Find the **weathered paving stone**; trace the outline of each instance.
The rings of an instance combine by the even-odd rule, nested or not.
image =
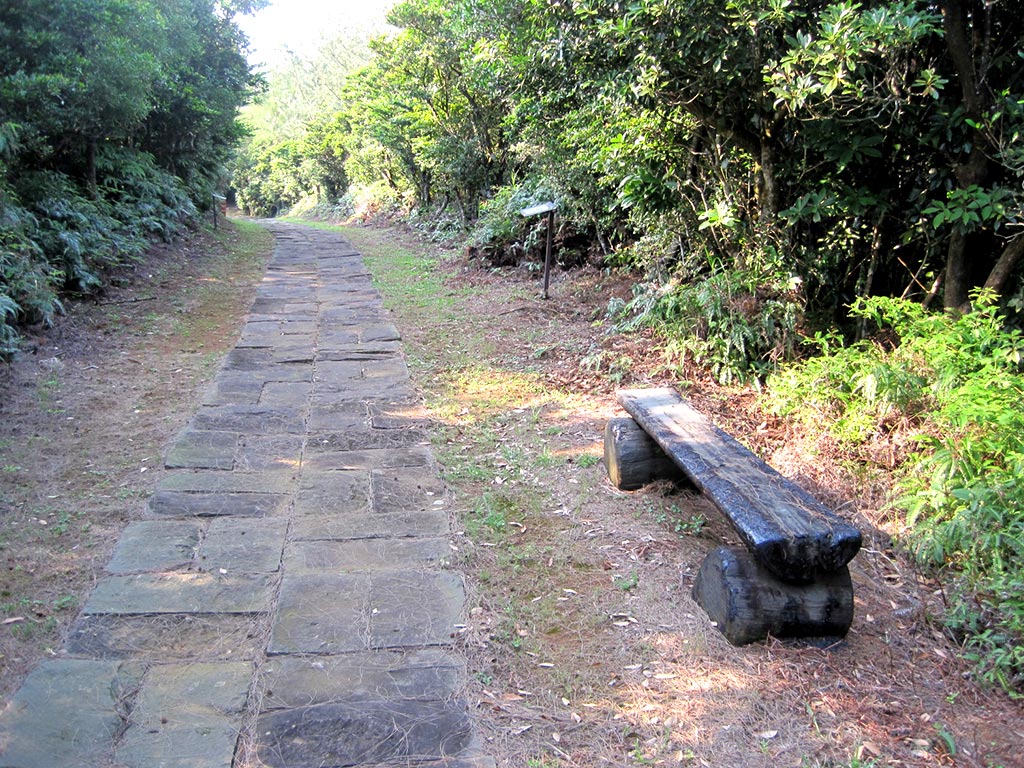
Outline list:
[[[239,435],[231,432],[187,430],[177,438],[167,454],[164,465],[169,469],[180,468],[230,470],[234,467],[235,451]]]
[[[297,514],[338,513],[366,510],[369,506],[369,473],[362,471],[335,471],[333,472],[304,472],[300,480],[299,491],[292,510]]]
[[[305,430],[304,416],[301,409],[291,406],[258,405],[238,405],[210,406],[200,409],[193,418],[193,425],[199,430],[214,430],[263,434],[278,433],[303,434]]]
[[[402,401],[394,401],[388,402],[379,400],[367,403],[367,408],[372,421],[377,428],[406,428],[414,426],[426,427],[434,422],[425,408],[422,401],[417,399]]]
[[[462,664],[442,650],[433,648],[404,652],[386,651],[360,652],[330,656],[287,656],[271,657],[262,670],[266,692],[263,702],[264,709],[292,708],[339,702],[354,698],[442,700],[453,696],[459,687],[465,672]]]
[[[369,417],[365,406],[361,403],[354,403],[349,400],[336,405],[319,406],[315,404],[310,408],[307,420],[308,429],[310,433],[327,432],[346,432],[352,430],[369,428]]]
[[[335,349],[343,346],[348,347],[357,345],[359,341],[358,329],[348,328],[338,328],[321,331],[318,341],[318,346],[319,350],[328,349]]]
[[[409,372],[404,359],[397,357],[371,360],[364,362],[363,374],[364,378],[376,380],[385,379],[394,379],[403,383],[408,380]]]
[[[401,348],[400,344],[396,342],[378,342],[370,345],[344,346],[346,345],[325,346],[321,344],[318,349],[317,356],[317,361],[346,362],[361,362],[378,360],[393,356],[399,352]]]
[[[472,746],[472,732],[470,722],[463,706],[453,701],[428,701],[410,700],[388,701],[354,698],[347,701],[274,711],[260,716],[257,726],[259,760],[272,768],[319,768],[323,766],[417,765],[459,754]]]
[[[251,372],[227,372],[221,371],[202,399],[202,405],[253,404],[257,402],[265,383],[265,378],[261,375]]]
[[[292,335],[307,335],[311,336],[316,333],[317,327],[313,320],[304,321],[296,319],[284,320],[279,319],[267,320],[257,320],[250,318],[244,327],[240,337],[243,341],[248,339]]]
[[[312,451],[303,460],[304,471],[361,470],[394,468],[431,467],[433,463],[431,451],[427,446],[413,446],[385,450],[373,449],[357,451]]]
[[[401,539],[374,539],[298,541],[291,542],[286,549],[284,561],[288,573],[307,573],[321,571],[346,572],[380,570],[400,568],[404,569],[438,567],[451,552],[447,539],[435,538]]]
[[[211,522],[197,556],[198,567],[203,571],[224,572],[230,574],[253,573],[272,573],[279,570],[289,521],[284,518],[260,519],[229,519],[221,518]]]
[[[169,571],[185,567],[191,562],[199,541],[201,528],[197,522],[191,521],[166,520],[162,521],[141,521],[128,524],[119,538],[113,554],[105,569],[111,573],[128,573],[148,571]]]
[[[312,390],[312,382],[268,382],[264,387],[258,404],[265,406],[284,406],[302,408],[307,404]]]
[[[127,768],[231,768],[248,690],[252,677],[252,665],[242,662],[159,665],[149,668],[131,713],[130,725],[116,748],[116,761]]]
[[[262,652],[263,639],[257,621],[252,616],[237,614],[204,615],[200,614],[122,615],[98,615],[81,616],[71,628],[66,647],[70,654],[100,659],[119,659],[132,658],[163,663],[175,661],[253,660]]]
[[[371,648],[387,648],[451,644],[455,627],[460,621],[464,599],[464,586],[460,576],[451,572],[394,571],[372,575],[369,602],[370,625],[369,642]]]
[[[435,473],[424,469],[412,468],[376,470],[371,472],[372,501],[374,511],[391,512],[429,508],[435,500],[444,496],[444,485]]]
[[[286,574],[281,586],[278,605],[268,648],[269,654],[302,653],[328,654],[362,650],[367,650],[368,620],[366,605],[370,584],[369,578],[364,574],[334,574],[294,575]]]
[[[310,381],[312,377],[312,367],[305,361],[286,362],[276,359],[271,350],[260,348],[235,348],[227,356],[223,365],[223,370],[234,374],[245,373],[261,378],[265,381]]]
[[[101,579],[85,603],[84,614],[235,613],[251,613],[264,612],[269,609],[272,595],[272,580],[264,575],[228,575],[205,573],[176,573],[172,574],[145,574],[133,576],[116,575]]]
[[[327,393],[332,392],[341,392],[349,399],[355,401],[391,401],[399,399],[411,399],[415,394],[408,379],[403,377],[371,378],[360,377],[347,380],[341,379],[317,378],[316,383],[318,391]],[[351,363],[324,363],[324,365],[332,364],[346,365]]]
[[[0,765],[4,768],[54,768],[58,766],[99,766],[107,763],[116,735],[123,724],[123,716],[142,678],[145,666],[135,662],[58,659],[47,661],[33,671],[0,714]]]
[[[317,363],[315,380],[320,387],[326,384],[339,384],[343,387],[350,386],[352,380],[363,378],[364,361],[323,361]]]
[[[361,334],[361,341],[365,342],[382,341],[397,341],[401,340],[401,336],[397,328],[392,323],[384,323],[369,327],[363,330]]]
[[[158,491],[149,499],[149,513],[161,517],[190,517],[242,516],[259,517],[277,514],[286,507],[289,497],[283,494],[252,493],[181,492],[173,491]]]
[[[327,515],[303,515],[295,517],[292,522],[291,538],[296,541],[323,541],[391,537],[439,537],[449,534],[449,522],[447,514],[440,505],[426,511],[391,513],[376,513],[370,512]]]
[[[244,437],[238,449],[235,467],[235,472],[261,472],[269,470],[296,471],[301,465],[305,439],[304,435],[256,435]]]
[[[294,487],[293,475],[288,472],[267,472],[258,474],[196,471],[177,471],[166,474],[159,482],[157,491],[170,491],[200,493],[284,494],[290,492]]]
[[[287,328],[288,324],[280,323],[248,323],[236,347],[243,348],[271,348],[280,351],[287,350],[293,354],[300,351],[305,355],[311,355],[314,348],[315,332],[301,333],[297,330],[293,333],[282,332],[281,328]],[[313,323],[306,323],[306,325],[315,327]]]
[[[319,430],[311,434],[309,446],[311,450],[330,451],[356,451],[374,449],[392,449],[426,444],[429,440],[427,433],[420,429],[375,429],[365,425],[360,428],[353,428],[341,431],[336,428]]]

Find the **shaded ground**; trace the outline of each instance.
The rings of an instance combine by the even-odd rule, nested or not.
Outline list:
[[[941,589],[923,578],[893,546],[884,505],[884,477],[844,470],[817,436],[793,435],[785,424],[762,413],[751,391],[722,388],[691,369],[668,366],[652,339],[617,335],[604,318],[609,298],[629,296],[629,281],[595,271],[557,274],[550,302],[539,301],[540,284],[523,271],[478,271],[453,254],[413,274],[402,264],[415,253],[436,253],[392,231],[357,230],[347,233],[364,252],[396,314],[416,378],[438,426],[434,445],[460,509],[456,545],[472,586],[469,623],[458,640],[472,662],[476,700],[498,764],[510,766],[681,765],[727,766],[1024,765],[1023,709],[1002,694],[979,689],[935,618],[942,614]],[[617,386],[680,386],[700,409],[773,464],[858,524],[865,533],[865,548],[852,565],[857,613],[848,639],[829,649],[779,641],[733,649],[716,631],[688,594],[704,554],[732,535],[716,511],[697,495],[667,487],[626,494],[609,486],[599,459],[605,419],[621,413],[613,398]]]

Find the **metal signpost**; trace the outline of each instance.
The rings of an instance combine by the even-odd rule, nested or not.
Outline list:
[[[520,210],[520,214],[527,218],[547,213],[546,254],[545,252],[544,279],[542,298],[546,300],[549,298],[548,294],[552,253],[552,247],[554,223],[554,213],[557,207],[553,200]]]

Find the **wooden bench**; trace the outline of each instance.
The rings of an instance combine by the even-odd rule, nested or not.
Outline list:
[[[693,595],[730,641],[738,645],[772,636],[783,637],[844,636],[853,620],[853,592],[847,564],[861,547],[861,534],[854,526],[839,518],[798,485],[789,481],[692,408],[673,389],[621,390],[617,398],[632,419],[612,419],[605,431],[605,461],[612,483],[627,490],[657,479],[678,479],[680,470],[726,517],[747,549],[721,547],[710,554],[702,565],[695,583]]]

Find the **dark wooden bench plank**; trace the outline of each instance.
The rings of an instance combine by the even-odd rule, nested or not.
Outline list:
[[[812,582],[818,572],[837,572],[855,556],[861,545],[861,534],[855,527],[835,515],[802,488],[785,478],[692,408],[672,389],[622,390],[617,394],[620,403],[688,477],[727,517],[744,543],[763,565],[785,580],[796,582]]]

